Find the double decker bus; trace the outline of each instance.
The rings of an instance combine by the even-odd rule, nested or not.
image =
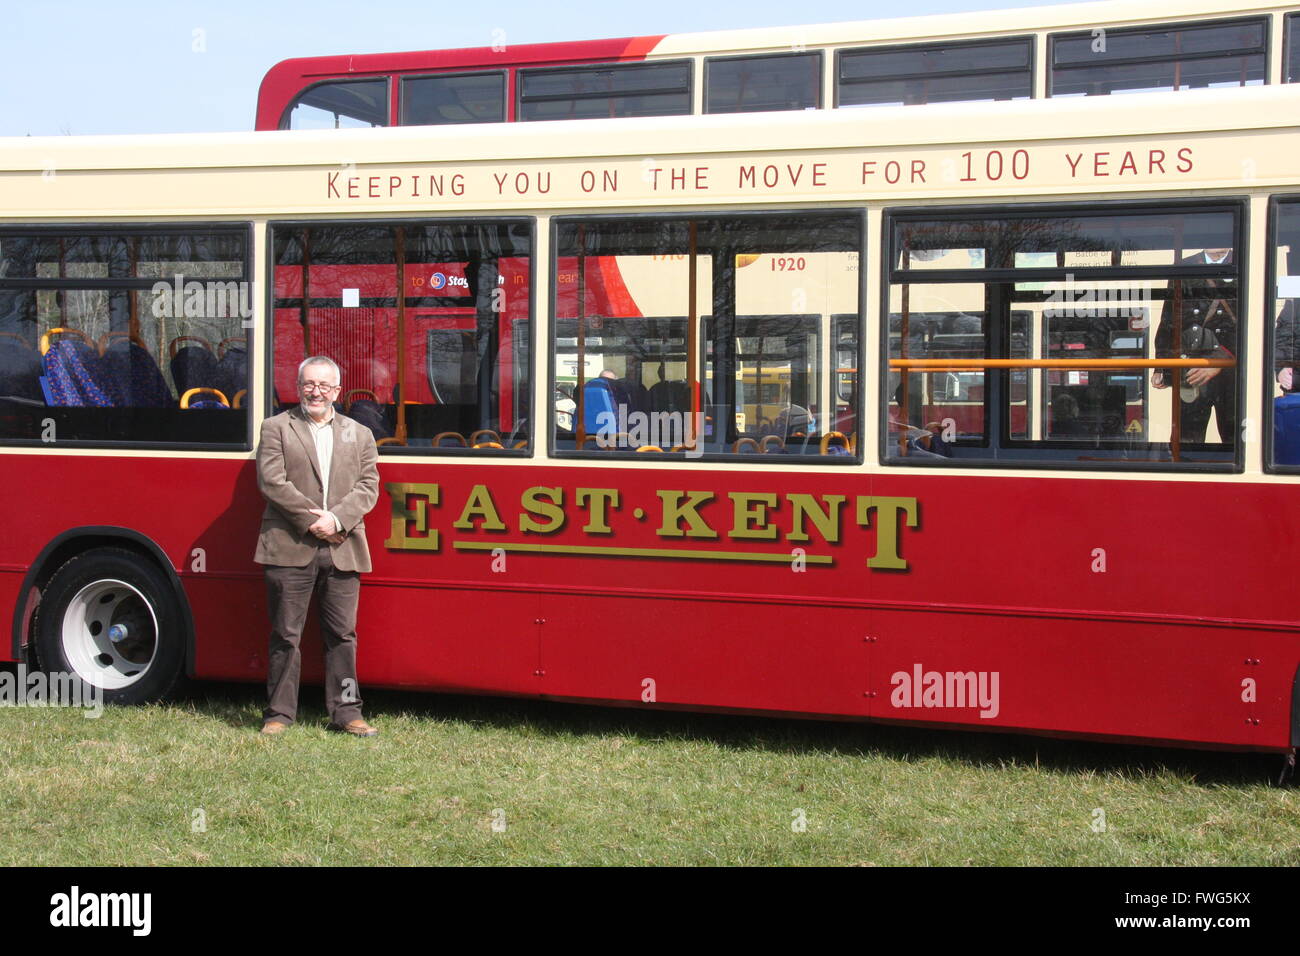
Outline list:
[[[517,46],[500,30],[481,48],[294,58],[277,63],[264,77],[256,104],[257,130],[414,126],[809,110],[1057,98],[1296,82],[1300,77],[1299,19],[1293,4],[1208,0],[1124,1],[779,28],[746,29]]]
[[[1289,754],[1300,731],[1300,626],[1276,564],[1297,533],[1293,299],[1300,295],[1300,172],[1294,167],[1300,88],[1273,81],[1253,87],[892,108],[390,129],[6,141],[0,182],[0,466],[11,490],[0,549],[0,604],[12,614],[6,658],[76,675],[117,703],[157,699],[183,678],[262,681],[266,665],[265,585],[252,556],[262,506],[252,456],[261,421],[296,402],[294,372],[305,355],[328,353],[342,368],[341,408],[377,437],[382,499],[366,521],[375,570],[362,579],[359,674],[363,686],[964,727]],[[303,677],[322,678],[309,632]]]

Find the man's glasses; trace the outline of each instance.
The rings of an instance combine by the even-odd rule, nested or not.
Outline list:
[[[327,394],[336,390],[341,386],[327,383],[303,382],[299,386],[302,392],[310,394],[313,393]]]

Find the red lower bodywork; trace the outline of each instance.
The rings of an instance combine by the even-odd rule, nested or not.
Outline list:
[[[623,704],[897,721],[1271,751],[1291,749],[1292,690],[1300,657],[1300,632],[1284,566],[1298,532],[1291,485],[1230,480],[1180,481],[866,472],[715,471],[701,465],[620,470],[591,464],[498,466],[485,462],[410,463],[384,458],[380,481],[418,486],[392,494],[385,487],[366,525],[375,570],[365,576],[359,615],[360,679],[365,686],[574,699]],[[251,460],[30,455],[3,456],[7,487],[33,489],[6,517],[0,553],[0,601],[13,615],[30,565],[48,542],[74,526],[131,528],[157,543],[178,571],[196,625],[195,677],[249,681],[265,679],[267,624],[261,573],[252,556],[262,508]],[[919,690],[931,674],[997,674],[997,707]],[[914,499],[915,527],[897,506],[896,550],[906,569],[867,566],[889,548],[884,508],[863,510],[865,498],[878,503]],[[304,647],[304,679],[321,679],[320,645],[313,634]],[[655,555],[517,551],[524,548],[645,549]],[[604,512],[577,498],[577,489],[603,489]],[[699,491],[692,516],[664,517]],[[424,524],[400,510],[422,499]],[[791,495],[808,495],[798,516]],[[194,571],[196,549],[202,549],[204,570]]]

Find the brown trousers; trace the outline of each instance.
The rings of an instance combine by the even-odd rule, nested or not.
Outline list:
[[[268,705],[264,712],[264,721],[277,720],[292,725],[296,716],[301,666],[300,641],[312,598],[316,593],[325,663],[325,692],[326,706],[332,722],[341,725],[361,717],[361,703],[356,673],[356,618],[360,585],[360,573],[340,571],[333,566],[330,547],[323,544],[317,548],[315,560],[305,567],[265,566],[271,624],[268,676]]]

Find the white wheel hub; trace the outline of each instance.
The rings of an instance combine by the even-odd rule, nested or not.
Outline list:
[[[63,616],[62,631],[62,647],[67,664],[85,682],[106,690],[120,689],[134,684],[147,673],[157,651],[158,622],[153,607],[137,588],[121,580],[105,579],[86,585],[71,600]]]

